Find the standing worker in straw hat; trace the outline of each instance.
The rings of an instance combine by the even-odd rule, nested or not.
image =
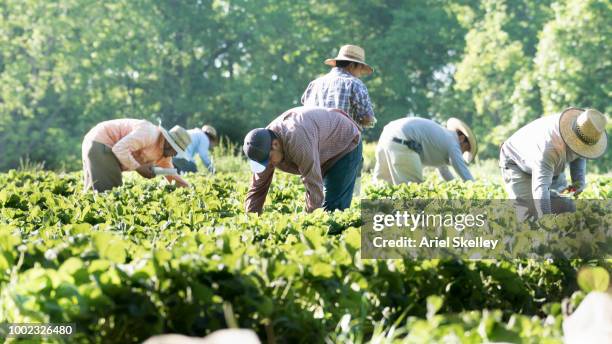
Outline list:
[[[334,108],[341,109],[350,115],[356,123],[364,127],[372,127],[375,123],[375,116],[366,85],[359,78],[370,74],[374,71],[365,61],[365,52],[361,47],[353,45],[345,45],[340,48],[337,57],[325,60],[325,64],[332,67],[330,72],[310,82],[301,99],[302,105],[307,106]]]
[[[542,117],[524,126],[502,144],[500,155],[500,166],[509,198],[516,200],[518,216],[520,220],[538,218],[546,214],[575,210],[575,206],[571,198],[563,197],[558,193],[568,192],[577,195],[585,189],[586,159],[596,159],[604,154],[607,144],[605,129],[607,117],[594,109],[569,108],[559,114]],[[564,189],[567,184],[563,172],[569,162],[572,184]]]
[[[431,120],[417,117],[410,117],[396,120],[391,122],[385,126],[377,145],[376,156],[376,163],[373,178],[395,184],[414,182],[419,183],[424,180],[422,171],[424,166],[430,166],[437,167],[441,176],[448,181],[454,178],[448,167],[449,163],[463,180],[474,180],[466,164],[472,161],[477,152],[477,142],[470,128],[463,122],[455,118],[450,118],[447,122],[447,129]]]
[[[177,169],[179,173],[190,172],[197,172],[197,167],[195,161],[195,154],[199,155],[202,162],[209,172],[214,173],[215,169],[212,161],[208,154],[211,149],[218,143],[218,135],[216,129],[209,125],[204,125],[201,129],[197,128],[191,129],[187,131],[191,139],[191,143],[185,150],[185,155],[178,155],[173,158],[173,164]]]
[[[325,64],[332,67],[329,73],[310,82],[302,96],[301,101],[304,106],[309,106],[342,109],[357,123],[360,130],[373,127],[377,123],[367,88],[360,78],[370,74],[374,71],[365,61],[365,52],[361,47],[354,45],[345,45],[340,48],[337,57],[325,60]],[[359,193],[361,172],[363,160],[360,164],[355,189],[356,193]]]
[[[145,178],[151,178],[155,177],[154,167],[173,168],[171,158],[178,153],[182,154],[184,150],[191,142],[189,135],[184,128],[177,126],[168,131],[145,120],[131,119],[116,119],[99,123],[86,134],[82,146],[82,154],[84,173],[84,190],[92,189],[96,191],[105,191],[122,184],[122,171],[135,171]],[[174,180],[179,186],[186,186],[190,185],[177,174],[165,177],[170,181]]]

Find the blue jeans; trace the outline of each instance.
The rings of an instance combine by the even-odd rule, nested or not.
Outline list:
[[[181,174],[187,172],[197,172],[197,167],[195,163],[191,161],[181,158],[174,157],[172,160],[173,165],[177,170],[179,174]]]
[[[323,208],[327,211],[333,211],[337,209],[342,210],[350,207],[352,199],[355,182],[359,171],[362,158],[362,142],[360,141],[357,147],[345,155],[330,168],[323,177],[325,197]]]

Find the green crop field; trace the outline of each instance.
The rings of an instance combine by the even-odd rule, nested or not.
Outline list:
[[[474,260],[366,260],[360,258],[360,214],[358,201],[347,211],[328,214],[320,210],[310,214],[303,213],[303,187],[296,177],[277,173],[262,216],[244,214],[243,203],[250,176],[247,172],[222,172],[215,175],[187,175],[194,188],[180,189],[159,179],[127,178],[125,185],[105,194],[81,193],[80,173],[12,170],[0,176],[0,322],[21,323],[35,322],[76,323],[77,333],[68,339],[45,339],[50,342],[140,342],[153,335],[170,332],[201,336],[218,329],[236,326],[255,330],[264,343],[319,342],[455,342],[478,343],[484,341],[525,342],[562,342],[563,309],[576,307],[585,294],[578,289],[575,272],[582,266],[596,263],[582,261]],[[372,199],[388,197],[425,198],[505,198],[502,187],[494,182],[442,183],[433,175],[424,184],[395,187],[370,185],[365,175],[363,196]],[[580,197],[608,199],[612,196],[612,177],[589,176],[590,186]],[[610,262],[598,263],[610,271]]]

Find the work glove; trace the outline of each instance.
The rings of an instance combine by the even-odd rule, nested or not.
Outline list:
[[[155,177],[155,174],[153,170],[153,165],[151,164],[142,164],[144,165],[140,165],[136,170],[136,172],[140,174],[141,176],[145,178],[150,179]]]

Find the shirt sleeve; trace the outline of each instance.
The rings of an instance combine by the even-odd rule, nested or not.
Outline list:
[[[438,168],[438,170],[440,175],[445,181],[449,181],[454,179],[454,177],[447,166],[442,166]]]
[[[313,82],[310,82],[303,94],[301,98],[301,104],[304,105],[306,101],[309,97],[313,87]]]
[[[155,164],[156,166],[164,168],[174,168],[171,157],[165,157],[156,161]],[[165,176],[165,179],[170,182],[174,179],[172,176]]]
[[[204,137],[206,138],[199,141],[198,150],[198,154],[204,165],[205,165],[208,170],[212,172],[214,169],[211,159],[209,157],[209,147],[210,145],[208,137]],[[203,135],[207,135],[204,132]]]
[[[134,158],[133,153],[146,147],[156,144],[159,136],[159,131],[154,125],[140,125],[127,135],[120,140],[113,146],[112,150],[119,162],[129,170],[136,170],[141,164]]]
[[[532,193],[538,218],[545,214],[551,214],[550,188],[552,183],[554,172],[554,168],[553,157],[545,152],[540,161],[536,163],[532,169]]]
[[[301,175],[301,179],[305,187],[306,191],[305,202],[306,200],[306,211],[311,212],[322,207],[324,200],[324,191],[322,174],[319,154],[319,150],[312,146],[313,140],[307,137],[303,129],[294,132],[290,141],[286,143],[288,152],[293,163],[296,164]]]
[[[454,169],[457,173],[464,181],[468,180],[472,180],[474,179],[470,172],[464,159],[461,151],[458,145],[454,145],[451,149],[449,153],[450,162]]]
[[[364,83],[357,79],[352,85],[353,90],[351,98],[351,108],[355,109],[356,119],[364,118],[369,117],[375,117],[372,104],[369,96],[368,91]]]
[[[272,181],[273,179],[274,169],[273,167],[269,167],[261,173],[257,174],[253,174],[250,186],[246,196],[245,204],[245,208],[246,212],[255,212],[261,214],[262,212],[266,197]]]
[[[585,180],[586,172],[586,159],[582,158],[578,158],[570,163],[570,173],[572,181],[573,186],[577,187],[579,189],[583,188],[586,184],[586,178]]]

